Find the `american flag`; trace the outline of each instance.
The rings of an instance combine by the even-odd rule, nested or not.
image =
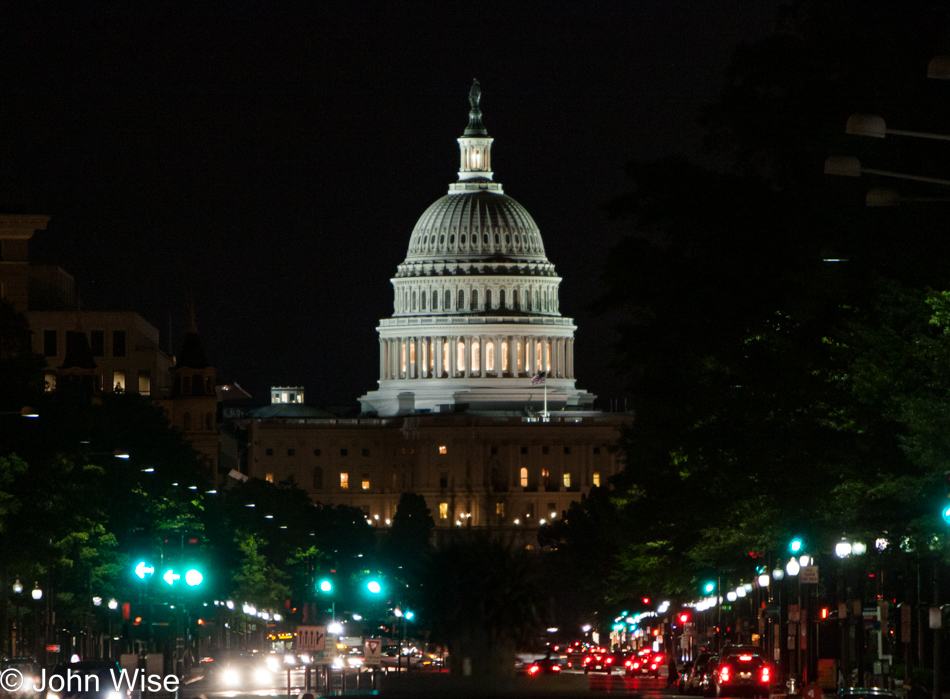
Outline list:
[[[543,384],[545,383],[546,371],[541,371],[531,379],[530,385],[534,386]]]

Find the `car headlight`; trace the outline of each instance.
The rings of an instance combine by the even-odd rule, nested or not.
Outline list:
[[[255,681],[262,684],[270,682],[272,677],[271,672],[265,667],[258,667],[254,672],[254,677]]]
[[[333,659],[332,663],[332,667],[338,669],[342,669],[344,666],[343,657],[338,656]]]
[[[222,681],[226,684],[231,686],[235,686],[239,684],[240,680],[239,673],[235,670],[230,668],[223,671],[222,676]]]

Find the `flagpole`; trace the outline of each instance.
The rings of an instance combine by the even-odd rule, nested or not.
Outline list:
[[[543,385],[544,387],[544,403],[542,415],[542,421],[548,421],[549,417],[547,402],[547,385],[546,380]]]

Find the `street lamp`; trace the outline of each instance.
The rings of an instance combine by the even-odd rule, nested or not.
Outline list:
[[[863,174],[870,174],[942,185],[950,185],[950,180],[868,168],[863,167],[859,159],[852,156],[830,156],[825,160],[824,174],[853,177],[859,177]]]
[[[24,587],[17,578],[12,588],[15,596],[16,618],[16,635],[14,638],[14,642],[11,644],[14,655],[20,655],[17,652],[18,647],[22,649],[22,630],[20,620],[20,600]]]

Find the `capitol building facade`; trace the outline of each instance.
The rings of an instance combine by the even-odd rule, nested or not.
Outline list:
[[[474,83],[469,98],[471,106],[468,125],[459,141],[461,162],[457,182],[422,214],[410,236],[408,253],[392,281],[394,292],[393,315],[379,324],[379,388],[360,397],[363,412],[387,416],[412,414],[419,411],[451,411],[461,407],[475,411],[524,410],[526,405],[538,406],[544,389],[549,409],[590,410],[595,396],[574,387],[574,325],[572,319],[561,316],[558,295],[561,279],[546,256],[539,228],[524,207],[503,192],[502,184],[493,181],[491,148],[493,142],[482,122],[479,83]],[[544,388],[529,381],[543,371],[545,377]]]
[[[493,180],[491,142],[482,120],[478,82],[471,89],[468,126],[459,140],[461,163],[456,184],[424,212],[410,235],[408,253],[392,280],[394,295],[393,314],[379,322],[378,387],[360,397],[361,416],[343,419],[302,405],[302,389],[296,389],[294,403],[255,410],[247,421],[246,475],[274,482],[291,479],[318,503],[360,507],[372,526],[389,526],[402,492],[423,494],[441,537],[458,527],[493,527],[521,531],[528,546],[542,522],[561,517],[570,504],[617,473],[624,466],[614,446],[630,415],[594,411],[593,395],[574,386],[574,321],[560,314],[559,278],[546,255],[539,229],[531,215]]]

